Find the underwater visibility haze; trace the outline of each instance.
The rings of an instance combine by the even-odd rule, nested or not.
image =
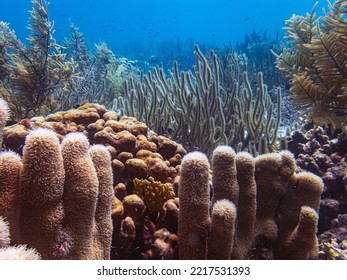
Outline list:
[[[0,10],[0,259],[229,259],[276,259],[347,260],[347,254],[347,1],[282,1],[182,0],[112,1],[12,0],[2,4]]]
[[[86,39],[92,44],[96,42],[106,42],[113,48],[121,48],[125,44],[140,44],[147,48],[152,44],[157,44],[163,41],[173,41],[180,40],[184,42],[189,40],[193,43],[207,43],[211,45],[220,45],[232,43],[243,40],[245,33],[251,33],[254,28],[258,32],[268,31],[269,36],[275,37],[277,32],[281,33],[284,24],[284,20],[289,18],[293,14],[304,15],[311,10],[316,1],[312,0],[298,1],[289,0],[277,1],[272,0],[258,1],[253,0],[247,1],[225,0],[149,0],[145,1],[137,0],[116,0],[84,1],[52,0],[49,6],[50,19],[55,22],[55,38],[59,41],[69,34],[69,26],[72,21],[86,35]],[[27,34],[27,13],[31,6],[30,0],[16,0],[3,3],[0,12],[0,20],[11,23],[11,27],[15,30],[19,38],[24,39]],[[326,1],[321,0],[317,8],[319,14],[323,7],[327,7]]]

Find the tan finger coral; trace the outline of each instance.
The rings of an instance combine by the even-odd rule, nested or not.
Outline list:
[[[66,231],[73,241],[73,246],[71,252],[67,257],[70,259],[91,259],[92,255],[93,233],[95,225],[94,217],[96,210],[96,205],[98,190],[98,181],[97,174],[92,161],[88,152],[89,147],[89,143],[86,137],[80,133],[71,133],[62,141],[62,152],[64,163],[66,177],[64,189],[64,198],[63,196],[65,214],[64,225]],[[78,203],[75,202],[78,197]]]
[[[93,255],[92,259],[101,259],[105,260],[110,259],[110,251],[112,239],[112,233],[113,227],[111,214],[112,214],[113,186],[113,178],[111,164],[111,157],[106,147],[99,145],[93,145],[89,151],[92,160],[97,173],[99,184],[97,203],[95,214],[95,223],[94,238]]]
[[[184,157],[182,161],[181,170],[179,194],[179,201],[180,207],[178,219],[179,254],[180,259],[205,259],[207,254],[207,245],[211,224],[209,213],[209,195],[210,191],[209,182],[209,172],[210,166],[206,156],[199,152],[192,152]]]
[[[233,249],[236,219],[237,215],[237,211],[235,205],[230,201],[226,199],[218,201],[214,203],[212,210],[212,217],[211,236],[209,241],[209,245],[207,259],[230,259],[231,254]]]
[[[15,153],[10,151],[0,152],[0,216],[6,217],[6,219],[9,223],[11,233],[12,237],[11,237],[13,244],[19,244],[19,232],[20,198],[21,179],[22,165],[21,158]]]
[[[21,191],[21,211],[20,226],[21,242],[38,250],[44,259],[54,259],[56,256],[54,249],[57,245],[56,243],[59,238],[62,226],[63,212],[62,200],[64,188],[64,178],[65,174],[59,141],[54,132],[46,129],[38,129],[30,132],[26,139],[26,144],[23,151],[23,167]]]

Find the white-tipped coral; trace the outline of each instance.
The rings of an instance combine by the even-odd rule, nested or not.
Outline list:
[[[0,248],[4,248],[9,246],[10,242],[10,235],[8,223],[4,220],[4,218],[0,216]]]
[[[231,254],[233,249],[235,229],[235,223],[237,215],[237,210],[234,204],[230,201],[226,199],[218,200],[213,206],[212,213],[212,220],[211,235],[209,243],[208,255],[208,259],[230,259]]]
[[[212,183],[213,191],[212,204],[222,199],[227,199],[231,201],[237,208],[239,193],[239,185],[237,180],[236,157],[236,153],[232,148],[228,146],[223,145],[218,147],[213,151],[212,162],[212,168],[213,172]]]
[[[26,245],[20,245],[13,247],[9,247],[0,249],[0,260],[40,260],[41,258],[40,254],[34,249],[30,248],[29,247],[28,249]]]
[[[21,192],[21,216],[20,220],[21,238],[21,242],[37,249],[42,255],[43,259],[54,259],[54,253],[53,249],[59,236],[59,231],[62,227],[63,213],[62,201],[64,189],[64,169],[60,143],[57,137],[53,131],[46,129],[38,129],[30,132],[26,139],[26,143],[23,150],[23,166]]]
[[[41,259],[41,257],[39,253],[34,249],[27,248],[27,246],[25,245],[9,246],[11,241],[10,236],[9,226],[7,221],[5,221],[3,217],[0,216],[0,260],[37,260]]]
[[[179,255],[180,259],[206,259],[208,236],[210,231],[211,223],[209,212],[209,197],[210,191],[209,184],[210,166],[207,157],[203,154],[199,152],[193,152],[186,155],[182,160],[180,181],[179,194],[179,203],[180,207],[178,219]]]
[[[89,153],[89,143],[87,137],[81,133],[71,133],[66,136],[62,142],[62,154],[64,162],[65,174],[65,180],[63,202],[65,213],[64,223],[66,232],[72,238],[74,246],[67,258],[72,259],[91,259],[93,254],[93,233],[95,229],[95,217],[99,182],[96,171]]]
[[[111,163],[111,155],[105,146],[99,145],[94,145],[89,149],[89,153],[93,162],[97,173],[99,184],[99,189],[97,201],[97,205],[95,215],[95,229],[93,233],[94,237],[93,254],[93,259],[110,259],[110,251],[112,239],[112,235],[113,227],[111,215],[112,215],[112,202],[114,194],[113,189],[113,177]]]

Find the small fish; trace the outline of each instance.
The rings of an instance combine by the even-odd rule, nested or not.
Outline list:
[[[245,22],[249,21],[250,17],[248,17],[248,16],[244,18],[243,21]]]
[[[26,118],[24,119],[22,119],[19,123],[19,124],[24,126],[29,129],[33,129],[34,128],[30,120],[31,119]]]

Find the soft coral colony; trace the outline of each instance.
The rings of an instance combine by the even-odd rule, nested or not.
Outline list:
[[[278,144],[278,132],[280,124],[281,90],[277,90],[277,104],[273,104],[261,73],[256,75],[256,88],[252,88],[247,72],[243,72],[238,56],[231,53],[222,60],[212,51],[206,58],[196,45],[195,52],[197,63],[195,71],[179,72],[176,62],[169,78],[165,76],[163,69],[157,68],[140,79],[127,61],[117,59],[105,44],[97,45],[94,63],[90,62],[82,37],[77,28],[73,25],[74,40],[68,43],[65,52],[53,41],[46,1],[32,0],[33,7],[30,19],[30,47],[23,45],[5,23],[0,24],[0,78],[0,139],[5,150],[0,153],[0,259],[289,259],[346,258],[346,236],[342,229],[346,221],[346,191],[344,187],[345,167],[344,135],[340,134],[338,139],[330,139],[322,128],[315,128],[304,134],[299,130]],[[340,0],[330,7],[330,17],[334,16],[341,26],[344,19],[337,16],[344,6]],[[74,109],[69,109],[72,103],[85,98],[107,104],[111,111],[102,105],[85,101]],[[5,126],[9,118],[23,120],[11,126]],[[118,85],[125,75],[131,76],[124,84],[123,91]],[[206,155],[192,150],[199,148],[212,157],[211,164]],[[301,94],[294,85],[292,94]],[[321,235],[317,237],[317,228],[321,228]],[[301,55],[293,49],[292,56]],[[277,58],[284,59],[284,53]]]

